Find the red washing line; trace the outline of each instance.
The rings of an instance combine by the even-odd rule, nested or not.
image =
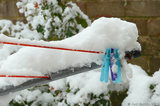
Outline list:
[[[35,47],[43,48],[54,49],[61,50],[72,51],[81,52],[92,53],[101,54],[105,54],[105,52],[97,51],[81,50],[77,49],[74,49],[65,48],[57,47],[53,47],[45,46],[37,45],[27,44],[19,43],[5,42],[0,41],[1,44],[5,44],[14,45],[24,46]]]
[[[95,51],[84,50],[72,49],[57,47],[53,47],[45,46],[37,45],[27,44],[19,43],[5,42],[0,41],[1,45],[2,44],[17,45],[22,46],[37,47],[42,48],[55,49],[59,50],[74,51],[79,52],[92,53],[101,54],[105,54],[105,52]],[[50,76],[30,76],[16,75],[0,75],[0,77],[7,77],[22,78],[48,78],[49,80]]]
[[[9,77],[22,78],[46,78],[50,79],[50,76],[29,76],[17,75],[0,75],[0,77]]]

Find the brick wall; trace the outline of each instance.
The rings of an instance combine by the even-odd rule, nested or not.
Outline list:
[[[22,14],[19,14],[16,4],[16,2],[19,0],[0,0],[0,19],[8,19],[14,21],[12,22],[16,22],[16,20],[21,20],[19,21],[24,20],[24,18]]]
[[[102,16],[107,17],[118,17],[125,20],[136,23],[136,24],[138,28],[140,37],[139,38],[139,42],[141,43],[142,49],[142,56],[138,58],[134,59],[130,61],[131,63],[139,65],[149,73],[151,74],[158,70],[160,67],[160,46],[159,48],[160,42],[160,0],[73,0],[71,1],[76,2],[83,12],[86,14],[93,20]],[[24,19],[23,15],[19,14],[17,9],[16,6],[16,1],[19,1],[17,0],[0,0],[0,19],[8,19],[13,20],[14,23],[17,20],[24,20]]]

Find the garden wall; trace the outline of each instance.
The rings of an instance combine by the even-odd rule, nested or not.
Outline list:
[[[100,17],[104,16],[105,17],[118,17],[125,20],[136,23],[136,24],[138,28],[140,37],[139,38],[139,42],[141,43],[142,49],[142,56],[138,58],[134,59],[130,61],[131,63],[139,65],[149,73],[151,74],[158,70],[160,67],[160,46],[159,48],[160,42],[160,0],[72,0],[72,1],[77,3],[83,12],[86,14],[93,20]],[[6,19],[13,20],[11,21],[15,22],[18,20],[25,21],[23,14],[19,14],[16,5],[17,0],[0,0],[0,19]]]

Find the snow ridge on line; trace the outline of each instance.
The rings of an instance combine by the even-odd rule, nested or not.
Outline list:
[[[120,57],[121,59],[124,55],[124,51],[129,51],[135,49],[140,49],[140,45],[137,41],[138,33],[137,28],[135,24],[129,22],[123,21],[117,18],[101,18],[99,19],[94,21],[91,26],[88,27],[78,34],[72,37],[65,39],[61,41],[54,41],[46,43],[47,42],[41,41],[34,41],[34,44],[46,45],[47,46],[53,45],[59,47],[74,48],[88,50],[102,51],[103,52],[108,48],[118,48],[120,51]],[[55,71],[53,72],[55,72],[61,69],[64,69],[68,67],[81,67],[85,65],[90,65],[90,63],[94,62],[97,64],[101,64],[103,55],[95,54],[79,53],[73,52],[71,53],[67,51],[49,50],[50,49],[35,48],[26,47],[21,49],[16,53],[10,56],[5,60],[1,63],[1,70],[0,74],[5,74],[12,75],[10,74],[23,75],[41,75]],[[9,79],[7,83],[10,83],[14,85],[24,82],[23,80],[19,81],[15,80],[10,81]],[[21,40],[21,43],[29,42],[27,40]],[[7,39],[0,39],[4,41]],[[7,78],[5,81],[6,82]]]

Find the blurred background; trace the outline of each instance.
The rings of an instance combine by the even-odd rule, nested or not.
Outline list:
[[[138,39],[141,44],[142,48],[142,56],[138,58],[131,60],[129,60],[129,62],[134,64],[139,65],[150,75],[152,75],[154,72],[159,70],[160,66],[160,46],[159,48],[160,42],[160,0],[66,0],[68,1],[72,1],[77,4],[84,13],[89,16],[89,17],[92,21],[100,17],[117,17],[122,19],[128,21],[135,23],[137,25],[139,33],[139,39]],[[19,14],[16,4],[18,0],[0,0],[0,19],[7,19],[11,20],[14,24],[17,20],[25,22],[26,21],[23,14]]]

